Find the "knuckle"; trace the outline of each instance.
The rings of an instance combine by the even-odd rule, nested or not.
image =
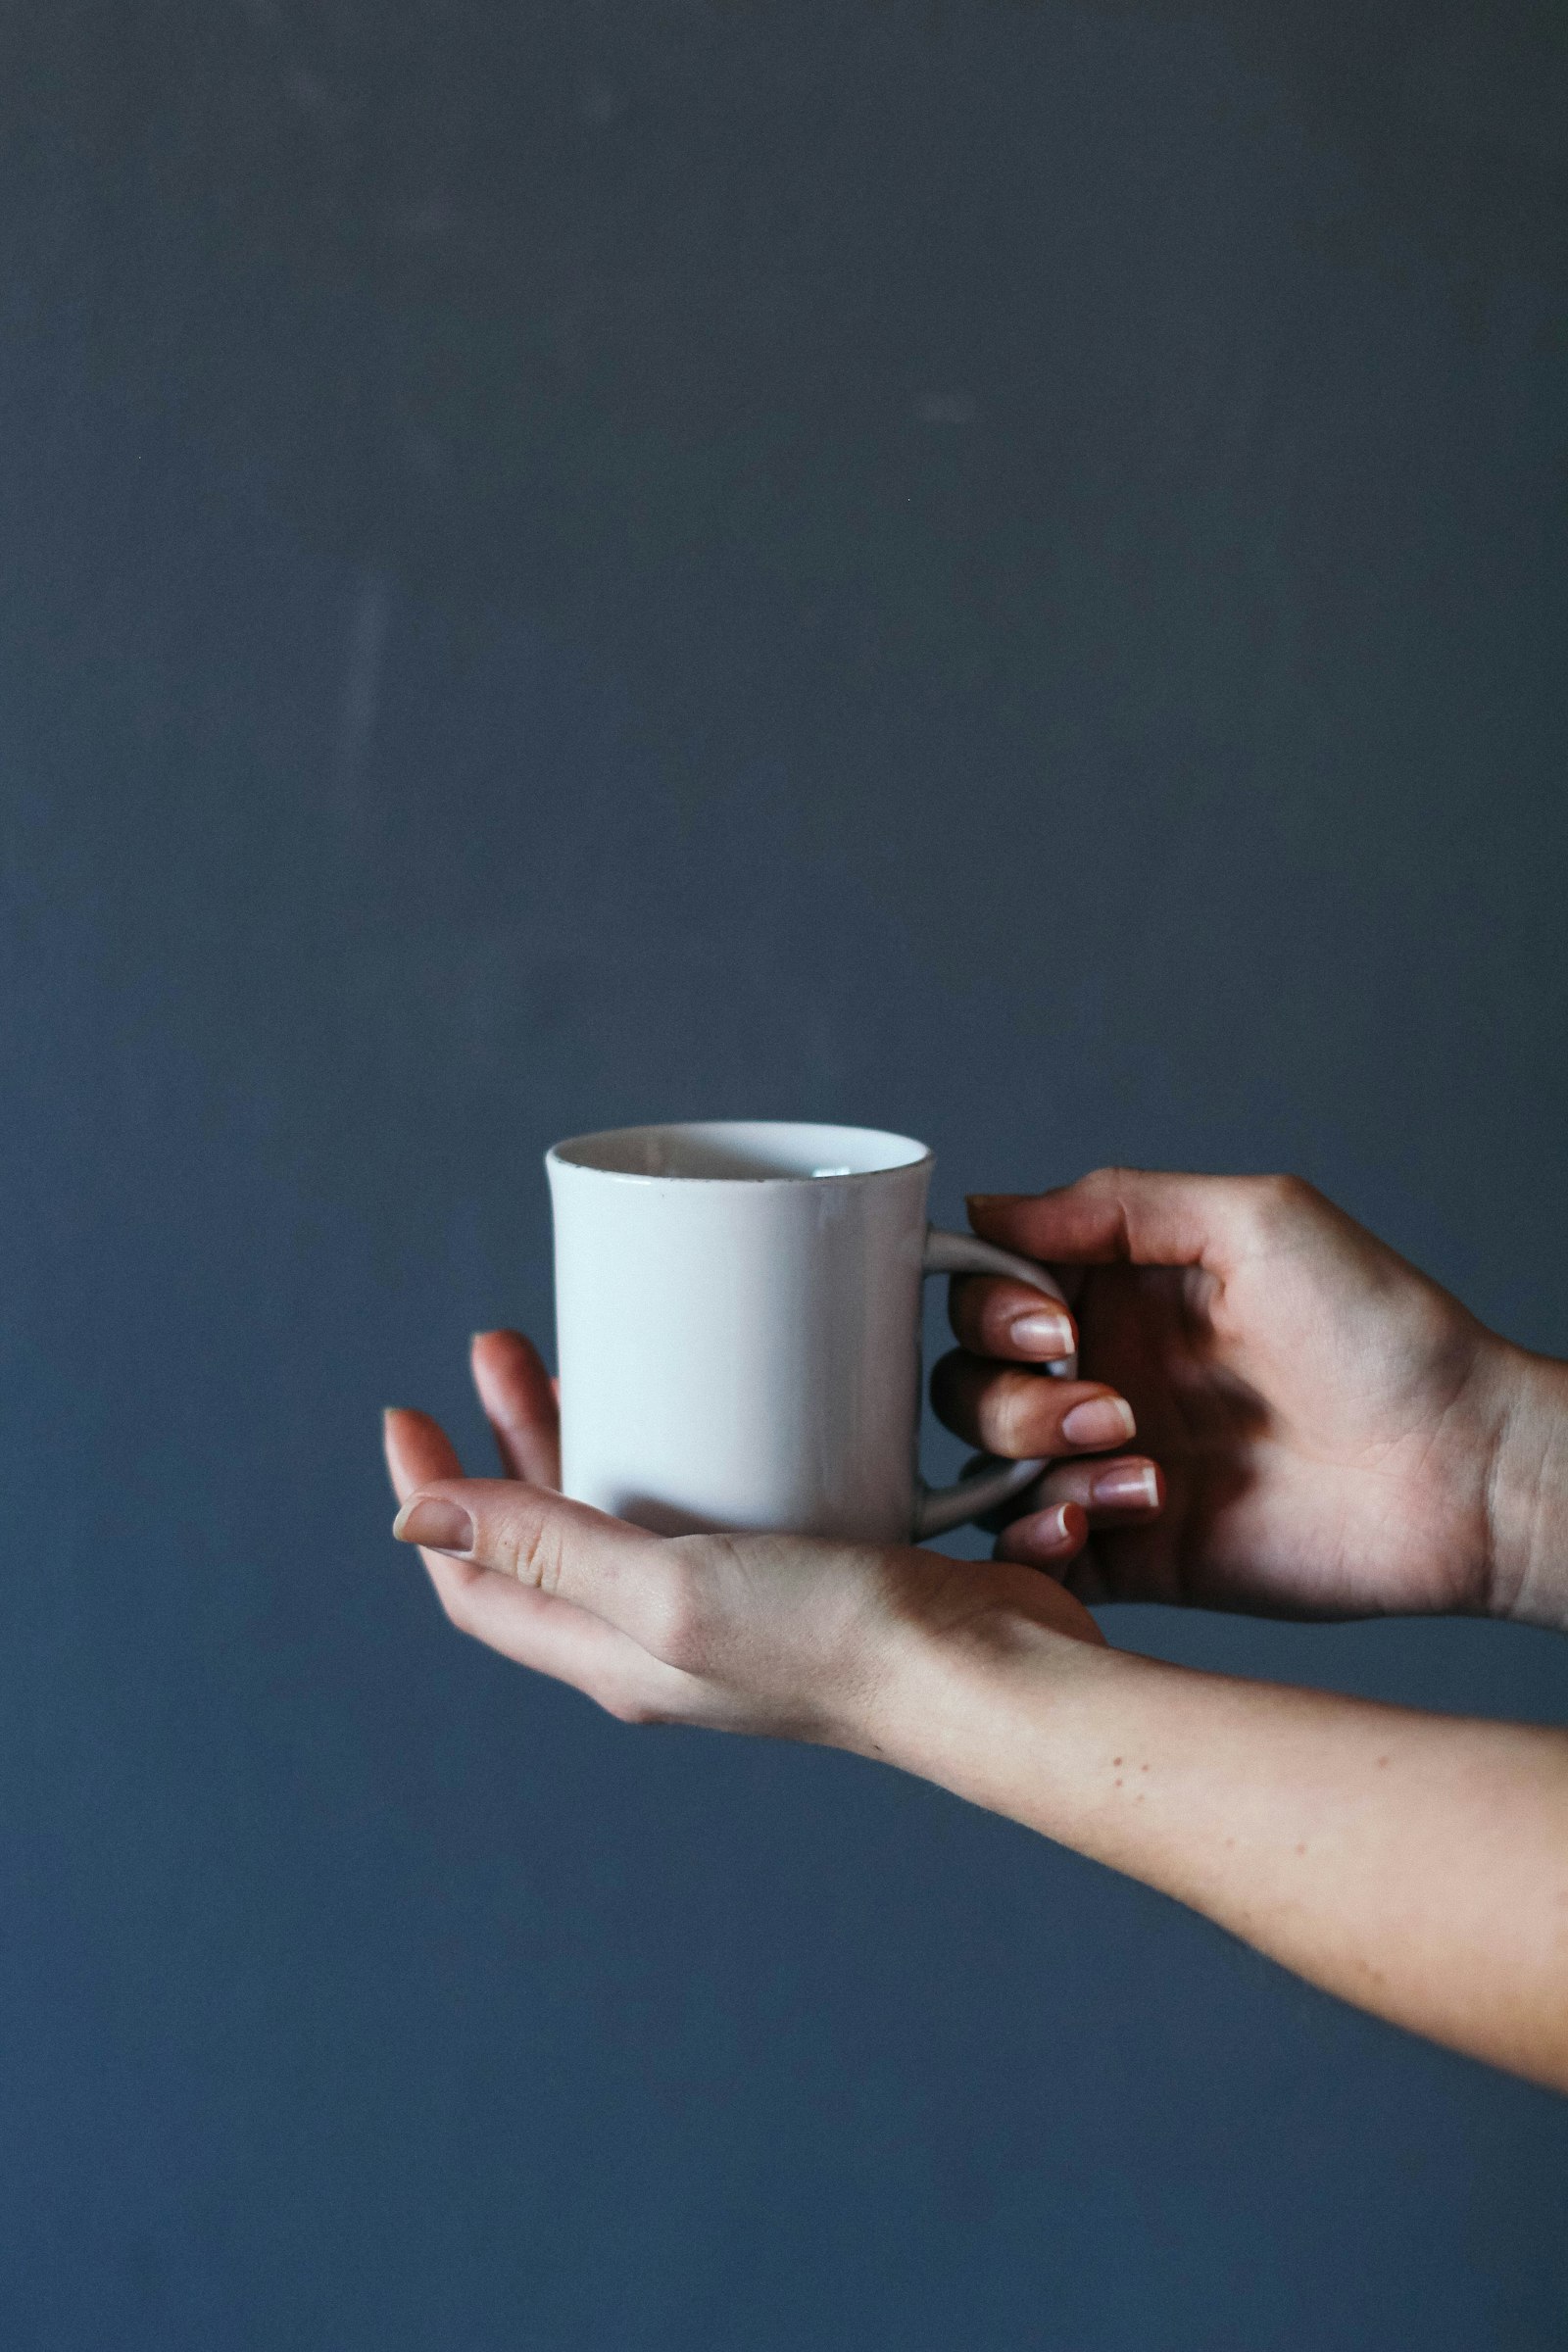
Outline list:
[[[1085,1193],[1099,1204],[1102,1216],[1108,1209],[1112,1220],[1107,1238],[1111,1254],[1115,1258],[1130,1259],[1134,1256],[1131,1202],[1147,1172],[1121,1164],[1103,1166],[1082,1181]]]
[[[664,1662],[688,1673],[701,1674],[707,1664],[711,1645],[711,1621],[707,1581],[694,1558],[672,1544],[664,1558],[662,1588],[654,1604],[651,1646]]]
[[[553,1514],[546,1513],[520,1528],[509,1528],[498,1547],[501,1556],[496,1563],[521,1583],[530,1586],[544,1593],[553,1594],[561,1590],[564,1568],[565,1544],[563,1530]]]
[[[1025,1456],[1032,1450],[1031,1438],[1038,1407],[1035,1378],[1029,1374],[1009,1373],[995,1381],[982,1401],[982,1437],[989,1449],[1004,1456]]]
[[[1111,1163],[1097,1168],[1081,1179],[1079,1189],[1088,1194],[1100,1196],[1118,1203],[1128,1192],[1144,1183],[1149,1171],[1124,1163]]]
[[[1298,1175],[1283,1172],[1246,1180],[1248,1204],[1254,1229],[1261,1234],[1270,1234],[1298,1221],[1315,1198],[1312,1187]]]

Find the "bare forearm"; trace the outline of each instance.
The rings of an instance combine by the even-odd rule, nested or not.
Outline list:
[[[918,1651],[885,1704],[876,1746],[891,1759],[1183,1900],[1315,1984],[1409,2028],[1533,2079],[1568,2088],[1568,1734],[1432,1716],[1313,1692],[1208,1676],[1064,1640],[1018,1620]]]
[[[1568,1364],[1509,1348],[1499,1381],[1498,1435],[1491,1479],[1492,1584],[1497,1614],[1568,1632]]]

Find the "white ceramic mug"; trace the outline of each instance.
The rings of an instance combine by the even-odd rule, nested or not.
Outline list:
[[[546,1154],[554,1216],[564,1493],[662,1533],[759,1529],[881,1542],[922,1540],[995,1508],[1038,1475],[1040,1461],[987,1463],[949,1489],[926,1490],[917,1473],[922,1276],[974,1270],[1013,1276],[1057,1300],[1062,1294],[1045,1268],[966,1235],[929,1229],[925,1215],[933,1154],[918,1141],[869,1130],[806,1124],[716,1122],[623,1129],[561,1142]],[[1050,1366],[1058,1377],[1075,1376],[1075,1357]]]

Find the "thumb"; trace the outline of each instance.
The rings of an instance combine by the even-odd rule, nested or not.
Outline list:
[[[1317,1197],[1296,1179],[1195,1175],[1111,1167],[1096,1170],[1072,1184],[1036,1196],[972,1196],[968,1203],[971,1225],[986,1240],[1055,1264],[1128,1262],[1142,1265],[1203,1266],[1220,1275],[1283,1225],[1298,1220]]]
[[[543,1593],[557,1596],[616,1626],[658,1657],[681,1646],[681,1628],[688,1618],[693,1569],[688,1549],[553,1492],[514,1481],[451,1479],[428,1482],[406,1498],[391,1531],[398,1540],[492,1569]]]

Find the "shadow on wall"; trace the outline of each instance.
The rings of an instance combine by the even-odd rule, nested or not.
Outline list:
[[[1246,317],[1286,239],[1377,272],[1440,270],[1478,318],[1498,289],[1526,280],[1559,332],[1568,275],[1568,22],[1555,6],[1203,0],[994,0],[990,7],[653,0],[550,5],[177,0],[154,13],[34,4],[0,30],[11,170],[86,171],[94,196],[60,206],[51,270],[81,281],[94,364],[139,406],[266,476],[307,542],[363,569],[349,672],[374,680],[392,579],[461,605],[516,600],[623,663],[683,738],[716,723],[776,741],[778,704],[808,678],[831,697],[894,661],[940,691],[1024,692],[1043,639],[1072,659],[1085,590],[1073,551],[1091,547],[1124,630],[1145,593],[1119,510],[1131,452],[1162,447],[1201,502],[1202,435],[1245,429],[1234,404],[1213,421],[1213,368],[1229,366],[1243,406],[1267,399],[1231,355],[1206,353],[1203,288],[1227,271],[1232,289],[1206,305]],[[1273,224],[1253,222],[1258,181],[1236,163],[1262,141]],[[1152,545],[1173,491],[1155,466],[1141,491]],[[339,758],[353,770],[369,721],[350,692]],[[1167,661],[1193,669],[1177,601],[1161,618]],[[711,708],[715,673],[732,680],[727,712]]]

